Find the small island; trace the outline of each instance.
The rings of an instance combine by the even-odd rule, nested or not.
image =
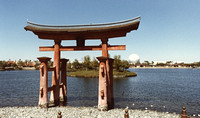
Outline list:
[[[91,62],[90,57],[91,56],[86,56],[85,55],[84,60],[81,64],[76,58],[73,63],[68,62],[67,67],[68,72],[67,76],[75,77],[92,78],[98,78],[99,74],[98,68],[99,70],[99,65],[98,61],[94,58]],[[120,55],[116,55],[115,57],[114,55],[113,72],[113,77],[116,78],[132,77],[137,76],[137,74],[133,72],[131,72],[127,70],[130,66],[129,62],[125,60],[121,60],[121,56]]]
[[[67,75],[67,76],[74,77],[90,78],[98,78],[99,74],[99,71],[95,70],[87,70],[89,71],[84,70],[80,70],[80,71],[69,72]],[[113,73],[113,78],[120,78],[129,77],[133,77],[137,76],[137,74],[133,72],[127,71],[129,70],[120,71],[114,70]]]

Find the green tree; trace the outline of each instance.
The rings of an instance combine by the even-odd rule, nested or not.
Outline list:
[[[91,65],[90,62],[91,64],[90,56],[88,55],[86,56],[84,56],[83,67],[87,70],[91,69]]]
[[[123,72],[126,68],[127,70],[130,66],[129,62],[127,60],[123,60],[122,62],[121,60],[121,67],[123,68]]]
[[[48,67],[52,67],[53,65],[53,61],[48,61],[47,65]]]
[[[0,68],[3,68],[7,66],[6,62],[4,61],[0,61]]]
[[[11,66],[12,67],[17,67],[17,64],[16,63],[12,63]]]
[[[168,66],[170,66],[172,63],[172,61],[167,61],[166,64]]]
[[[99,63],[98,62],[94,57],[93,60],[91,63],[91,65],[92,69],[97,70],[99,66]]]
[[[198,62],[197,61],[196,66],[200,67],[200,62]]]
[[[69,60],[67,63],[67,70],[71,70],[72,68],[72,64]]]
[[[35,68],[39,69],[40,63],[41,65],[40,61],[36,60],[34,61],[35,65]]]
[[[76,58],[72,64],[73,68],[76,70],[80,69],[81,67],[81,65],[77,59]]]
[[[150,64],[150,62],[148,61],[144,61],[144,65],[147,66],[151,65]]]
[[[18,67],[23,67],[25,65],[23,61],[20,59],[17,63]]]
[[[23,67],[24,66],[28,66],[29,60],[26,60],[25,59]]]
[[[165,63],[157,63],[156,66],[166,66]]]
[[[113,66],[116,70],[120,71],[121,61],[121,56],[119,55],[115,55],[114,57],[114,61]]]

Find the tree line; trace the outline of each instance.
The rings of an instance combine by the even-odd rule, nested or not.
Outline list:
[[[68,62],[67,65],[67,69],[72,71],[81,70],[98,70],[99,66],[99,61],[95,58],[94,57],[92,61],[91,59],[92,58],[88,55],[84,57],[83,62],[79,62],[76,58],[72,63],[70,62]],[[130,67],[130,65],[128,61],[126,60],[121,60],[121,56],[119,55],[115,55],[114,57],[113,68],[117,70],[118,71],[123,71],[128,68]]]
[[[200,62],[186,63],[183,62],[179,63],[175,62],[177,63],[173,63],[173,61],[169,61],[157,63],[153,62],[155,61],[148,62],[150,61],[143,61],[145,62],[131,65],[132,66],[138,66],[139,65],[141,67],[200,67]]]
[[[99,66],[99,61],[95,58],[94,57],[91,61],[91,57],[88,55],[86,56],[84,56],[83,61],[84,62],[80,62],[76,59],[72,62],[69,61],[67,64],[67,70],[71,71],[82,70],[98,70]],[[38,61],[34,61],[28,60],[22,61],[21,59],[17,61],[10,61],[12,60],[6,61],[0,61],[0,69],[5,69],[7,67],[11,67],[15,69],[19,69],[23,67],[34,67],[38,69],[40,64],[40,62]],[[119,55],[115,55],[114,57],[113,68],[119,71],[122,71],[130,67],[130,66],[129,62],[125,60],[121,60],[121,56]],[[49,61],[48,64],[49,68],[51,66],[53,66],[53,62],[51,61]]]
[[[13,61],[9,59],[8,61],[0,61],[0,69],[3,70],[8,70],[6,68],[13,70],[20,70],[24,67],[32,67],[39,68],[40,62],[39,61],[35,61],[27,60],[23,61],[20,59],[17,61]]]

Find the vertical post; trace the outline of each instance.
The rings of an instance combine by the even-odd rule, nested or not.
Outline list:
[[[129,118],[129,116],[128,109],[125,109],[125,111],[124,118]]]
[[[108,58],[106,61],[107,70],[108,80],[107,78],[108,82],[108,105],[109,109],[113,109],[114,107],[114,100],[113,85],[113,63],[114,59]]]
[[[47,65],[48,61],[50,61],[51,58],[45,57],[40,57],[37,59],[41,62],[40,71],[40,84],[39,97],[39,101],[38,105],[41,107],[43,107],[47,108],[48,106],[48,69]]]
[[[182,110],[181,118],[188,118],[186,112],[186,107],[184,106],[183,105]]]
[[[108,57],[108,47],[107,49],[108,46],[107,41],[108,43],[108,39],[106,38],[102,39],[101,38],[102,44],[102,56],[107,57]]]
[[[108,38],[103,38],[105,39],[101,39],[102,43],[102,56],[107,58],[105,58],[106,60],[105,59],[106,63],[106,71],[105,69],[106,73],[106,78],[107,82],[106,80],[107,84],[106,82],[107,90],[107,99],[108,109],[110,109],[114,108],[114,101],[113,86],[113,59],[108,58]],[[101,81],[100,78],[101,79],[99,76],[99,82]],[[99,90],[100,92],[100,89]]]
[[[66,78],[67,80],[66,75],[66,67],[68,59],[62,59],[60,60],[61,62],[61,81],[60,96],[60,105],[62,106],[66,105],[67,99],[67,85],[66,87],[67,83]]]
[[[108,84],[107,77],[107,72],[106,63],[107,57],[105,57],[101,56],[103,57],[98,57],[96,58],[100,61],[99,70],[99,85],[98,100],[98,109],[102,111],[104,111],[108,110],[108,92],[107,88]]]
[[[100,61],[99,72],[99,87],[98,104],[98,109],[101,110],[107,110],[113,108],[114,108],[114,103],[113,86],[113,66],[112,68],[113,63],[113,59],[109,59],[108,56],[108,38],[103,38],[105,39],[101,39],[102,43],[102,57],[98,57],[96,58]]]
[[[108,80],[107,74],[106,61],[108,57],[108,50],[107,45],[108,47],[107,41],[108,43],[108,38],[103,38],[102,40],[101,38],[102,44],[102,57],[98,57],[96,58],[100,61],[99,70],[99,83],[98,98],[98,109],[102,111],[108,110],[108,90],[107,85],[108,87],[108,82],[107,78]]]
[[[50,102],[52,104],[56,106],[60,105],[59,104],[59,87],[60,71],[60,48],[61,40],[54,40],[55,43],[54,48],[54,60],[53,65],[56,69],[56,71],[52,73],[52,86],[56,86],[53,88],[56,90],[51,91]]]

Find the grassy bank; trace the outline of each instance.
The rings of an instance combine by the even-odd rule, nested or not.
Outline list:
[[[78,70],[80,71],[71,72],[66,75],[73,77],[77,77],[92,78],[98,78],[99,74],[99,71],[93,70],[85,71],[87,70]],[[138,75],[136,73],[125,70],[126,71],[121,72],[114,70],[113,73],[113,77],[116,78],[133,77]]]
[[[4,71],[4,69],[0,69],[0,71]]]
[[[122,72],[116,71],[114,69],[113,73],[113,77],[116,78],[130,77],[134,77],[138,75],[137,74],[133,72],[131,72],[127,70],[126,70]]]

